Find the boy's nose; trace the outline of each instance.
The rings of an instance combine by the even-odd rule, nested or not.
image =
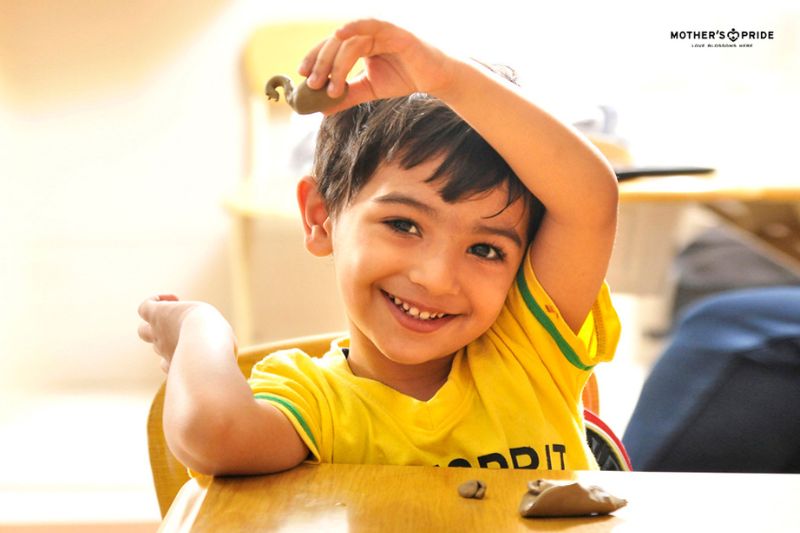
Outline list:
[[[449,251],[431,250],[430,253],[420,254],[414,260],[408,274],[410,281],[423,287],[429,293],[433,295],[450,295],[459,293],[458,270],[457,261],[453,260]]]

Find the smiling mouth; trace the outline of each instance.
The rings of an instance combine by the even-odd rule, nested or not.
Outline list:
[[[445,313],[422,310],[385,291],[382,291],[387,298],[399,309],[407,315],[417,320],[424,321],[432,321],[441,319],[452,315]]]

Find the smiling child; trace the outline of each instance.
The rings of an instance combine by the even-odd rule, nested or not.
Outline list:
[[[165,433],[172,452],[191,469],[209,474],[262,473],[288,469],[306,460],[325,462],[564,469],[598,468],[586,444],[580,397],[594,364],[612,359],[620,329],[604,280],[616,228],[617,180],[607,163],[587,141],[528,100],[512,82],[484,65],[451,57],[391,23],[364,19],[346,25],[311,51],[299,68],[312,88],[326,87],[332,97],[344,92],[345,78],[360,57],[367,70],[350,85],[346,97],[323,121],[318,137],[313,175],[302,177],[297,190],[307,249],[316,256],[332,256],[338,285],[347,314],[349,332],[320,359],[294,349],[272,354],[256,365],[248,382],[238,372],[235,336],[219,312],[207,304],[155,297],[142,302],[140,336],[153,344],[168,371],[164,413]]]

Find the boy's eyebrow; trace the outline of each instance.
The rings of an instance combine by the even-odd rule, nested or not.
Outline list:
[[[520,249],[523,245],[522,240],[517,232],[513,228],[498,227],[482,224],[477,224],[474,228],[474,232],[486,233],[506,238],[514,242]]]
[[[405,205],[414,208],[423,212],[428,216],[435,217],[438,215],[436,209],[410,196],[395,192],[392,192],[375,198],[375,201],[381,203],[392,203]]]
[[[391,192],[378,197],[374,201],[381,203],[391,203],[405,205],[419,210],[432,217],[437,217],[438,213],[434,208],[410,196],[395,192]],[[486,233],[506,238],[510,240],[520,248],[523,246],[522,240],[518,233],[512,228],[500,227],[484,224],[476,224],[472,230],[476,233]]]

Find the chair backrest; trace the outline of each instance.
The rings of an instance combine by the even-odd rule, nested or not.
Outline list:
[[[600,411],[600,406],[599,389],[596,375],[592,373],[584,387],[582,394],[582,401],[584,409],[599,415]]]
[[[620,471],[633,471],[632,465],[626,449],[621,440],[597,415],[588,409],[584,409],[584,420],[587,442],[601,470]]]
[[[163,383],[152,401],[147,424],[148,444],[151,469],[160,510],[163,518],[180,489],[189,479],[188,471],[171,452],[167,446],[163,430],[163,410],[165,386]],[[243,375],[249,376],[253,366],[268,354],[283,349],[298,348],[315,357],[319,357],[328,351],[333,340],[344,334],[340,332],[309,336],[265,343],[242,349],[238,355],[239,368]],[[583,392],[583,402],[586,409],[596,414],[595,408],[599,410],[598,391],[596,378],[593,373]]]

